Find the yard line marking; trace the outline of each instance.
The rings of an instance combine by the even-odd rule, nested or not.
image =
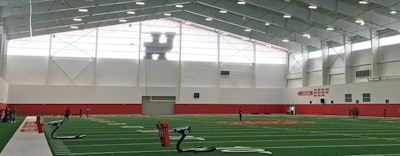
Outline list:
[[[292,142],[311,141],[324,141],[343,140],[375,140],[371,138],[354,138],[352,139],[293,139],[275,140],[249,140],[231,141],[222,140],[220,141],[207,141],[207,143],[228,143],[226,142],[233,143],[239,143],[258,142],[284,142],[288,141]],[[148,145],[159,144],[158,142],[156,143],[127,143],[119,144],[121,143],[115,144],[96,144],[78,145],[67,145],[67,147],[93,147],[100,146],[98,147],[107,146],[122,146],[141,145]],[[199,142],[185,142],[185,144],[196,144]],[[400,144],[392,144],[395,145],[400,145]],[[285,146],[288,147],[290,146]],[[302,147],[304,146],[299,146]]]
[[[164,152],[173,152],[177,150],[160,150],[156,151],[152,150],[153,151],[123,151],[107,152],[95,152],[79,153],[63,154],[59,154],[62,155],[91,155],[108,154],[123,154],[140,153],[147,153]]]
[[[136,128],[141,129],[145,127],[141,126],[120,126],[120,128]]]
[[[362,155],[342,155],[345,156],[399,156],[400,154],[364,154]]]

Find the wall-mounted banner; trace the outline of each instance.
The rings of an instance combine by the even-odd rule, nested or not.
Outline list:
[[[298,94],[298,96],[312,96],[313,95],[313,91],[299,91]]]

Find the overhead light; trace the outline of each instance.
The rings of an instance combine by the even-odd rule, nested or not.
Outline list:
[[[357,19],[355,22],[361,25],[364,25],[365,24],[364,20],[360,19]]]
[[[189,21],[185,21],[184,24],[189,25],[191,25],[193,23]]]
[[[138,1],[140,2],[136,2],[136,5],[145,5],[145,2],[144,2]]]
[[[310,39],[311,37],[312,36],[308,33],[304,33],[302,36],[307,38]]]
[[[183,8],[184,6],[180,4],[175,5],[176,8]]]
[[[221,10],[218,12],[223,13],[227,13],[227,10]]]
[[[242,0],[240,0],[236,3],[242,5],[246,4],[246,1]]]
[[[283,15],[283,18],[291,18],[291,15],[287,14]]]
[[[135,14],[135,11],[127,11],[127,14]]]
[[[88,9],[82,8],[78,9],[79,12],[88,12]]]
[[[390,14],[396,14],[398,12],[396,10],[392,10],[391,12],[390,10]]]
[[[266,22],[265,25],[268,26],[271,24],[268,22]]]
[[[223,32],[222,35],[229,35],[229,33],[227,32]]]
[[[76,26],[70,26],[71,29],[78,29],[80,27]]]
[[[327,27],[326,30],[333,31],[335,29],[332,27]]]
[[[210,17],[208,17],[204,20],[209,21],[211,21],[214,20]]]
[[[171,16],[171,13],[164,13],[164,16]]]
[[[367,4],[370,3],[366,0],[361,0],[357,3],[362,4]]]
[[[119,19],[119,22],[124,23],[128,21],[125,19]]]
[[[80,18],[73,18],[73,21],[76,21],[79,22],[83,20]]]
[[[285,38],[281,41],[284,42],[289,42],[289,39]]]
[[[308,8],[311,9],[316,9],[319,8],[315,5],[309,5]]]
[[[249,32],[253,31],[249,28],[245,28],[247,29],[244,29],[244,31]]]

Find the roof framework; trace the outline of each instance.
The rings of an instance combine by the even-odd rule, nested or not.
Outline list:
[[[9,39],[13,39],[61,32],[72,31],[71,26],[77,26],[81,29],[120,24],[119,19],[125,19],[129,22],[135,22],[161,18],[165,18],[164,13],[171,13],[171,18],[187,21],[212,28],[222,32],[227,32],[249,38],[253,40],[268,43],[291,50],[301,49],[306,46],[309,50],[318,50],[327,45],[344,45],[349,39],[353,42],[369,40],[375,35],[386,36],[396,35],[400,33],[400,13],[389,13],[394,10],[400,12],[400,0],[368,0],[368,4],[360,4],[358,0],[245,0],[246,4],[242,5],[238,4],[238,0],[4,0],[0,1],[1,15],[0,23],[4,28]],[[82,8],[87,9],[89,12],[78,12]],[[309,5],[315,5],[318,9],[310,9]],[[145,5],[139,5],[135,2],[145,2]],[[127,14],[127,11],[134,11],[136,14]],[[284,18],[283,15],[290,15],[292,18]],[[182,4],[183,8],[176,7],[177,4]],[[206,17],[214,19],[206,22]],[[77,17],[82,21],[73,21]],[[287,38],[290,42],[281,42]],[[227,13],[219,13],[224,9]],[[327,30],[328,26],[335,30]],[[363,24],[354,21],[361,20]],[[251,29],[251,31],[244,31],[244,29]]]

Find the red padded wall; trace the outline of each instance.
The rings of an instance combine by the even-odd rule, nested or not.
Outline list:
[[[17,115],[62,115],[64,114],[67,107],[69,107],[72,115],[75,115],[79,114],[79,109],[82,108],[82,111],[84,115],[86,113],[86,109],[89,108],[89,114],[141,114],[142,110],[141,104],[8,104],[15,107],[17,111]]]
[[[242,108],[242,112],[245,114],[265,114],[278,113],[282,113],[284,110],[282,106],[283,105],[275,104],[176,104],[175,107],[175,114],[234,114],[238,113],[240,105]]]

